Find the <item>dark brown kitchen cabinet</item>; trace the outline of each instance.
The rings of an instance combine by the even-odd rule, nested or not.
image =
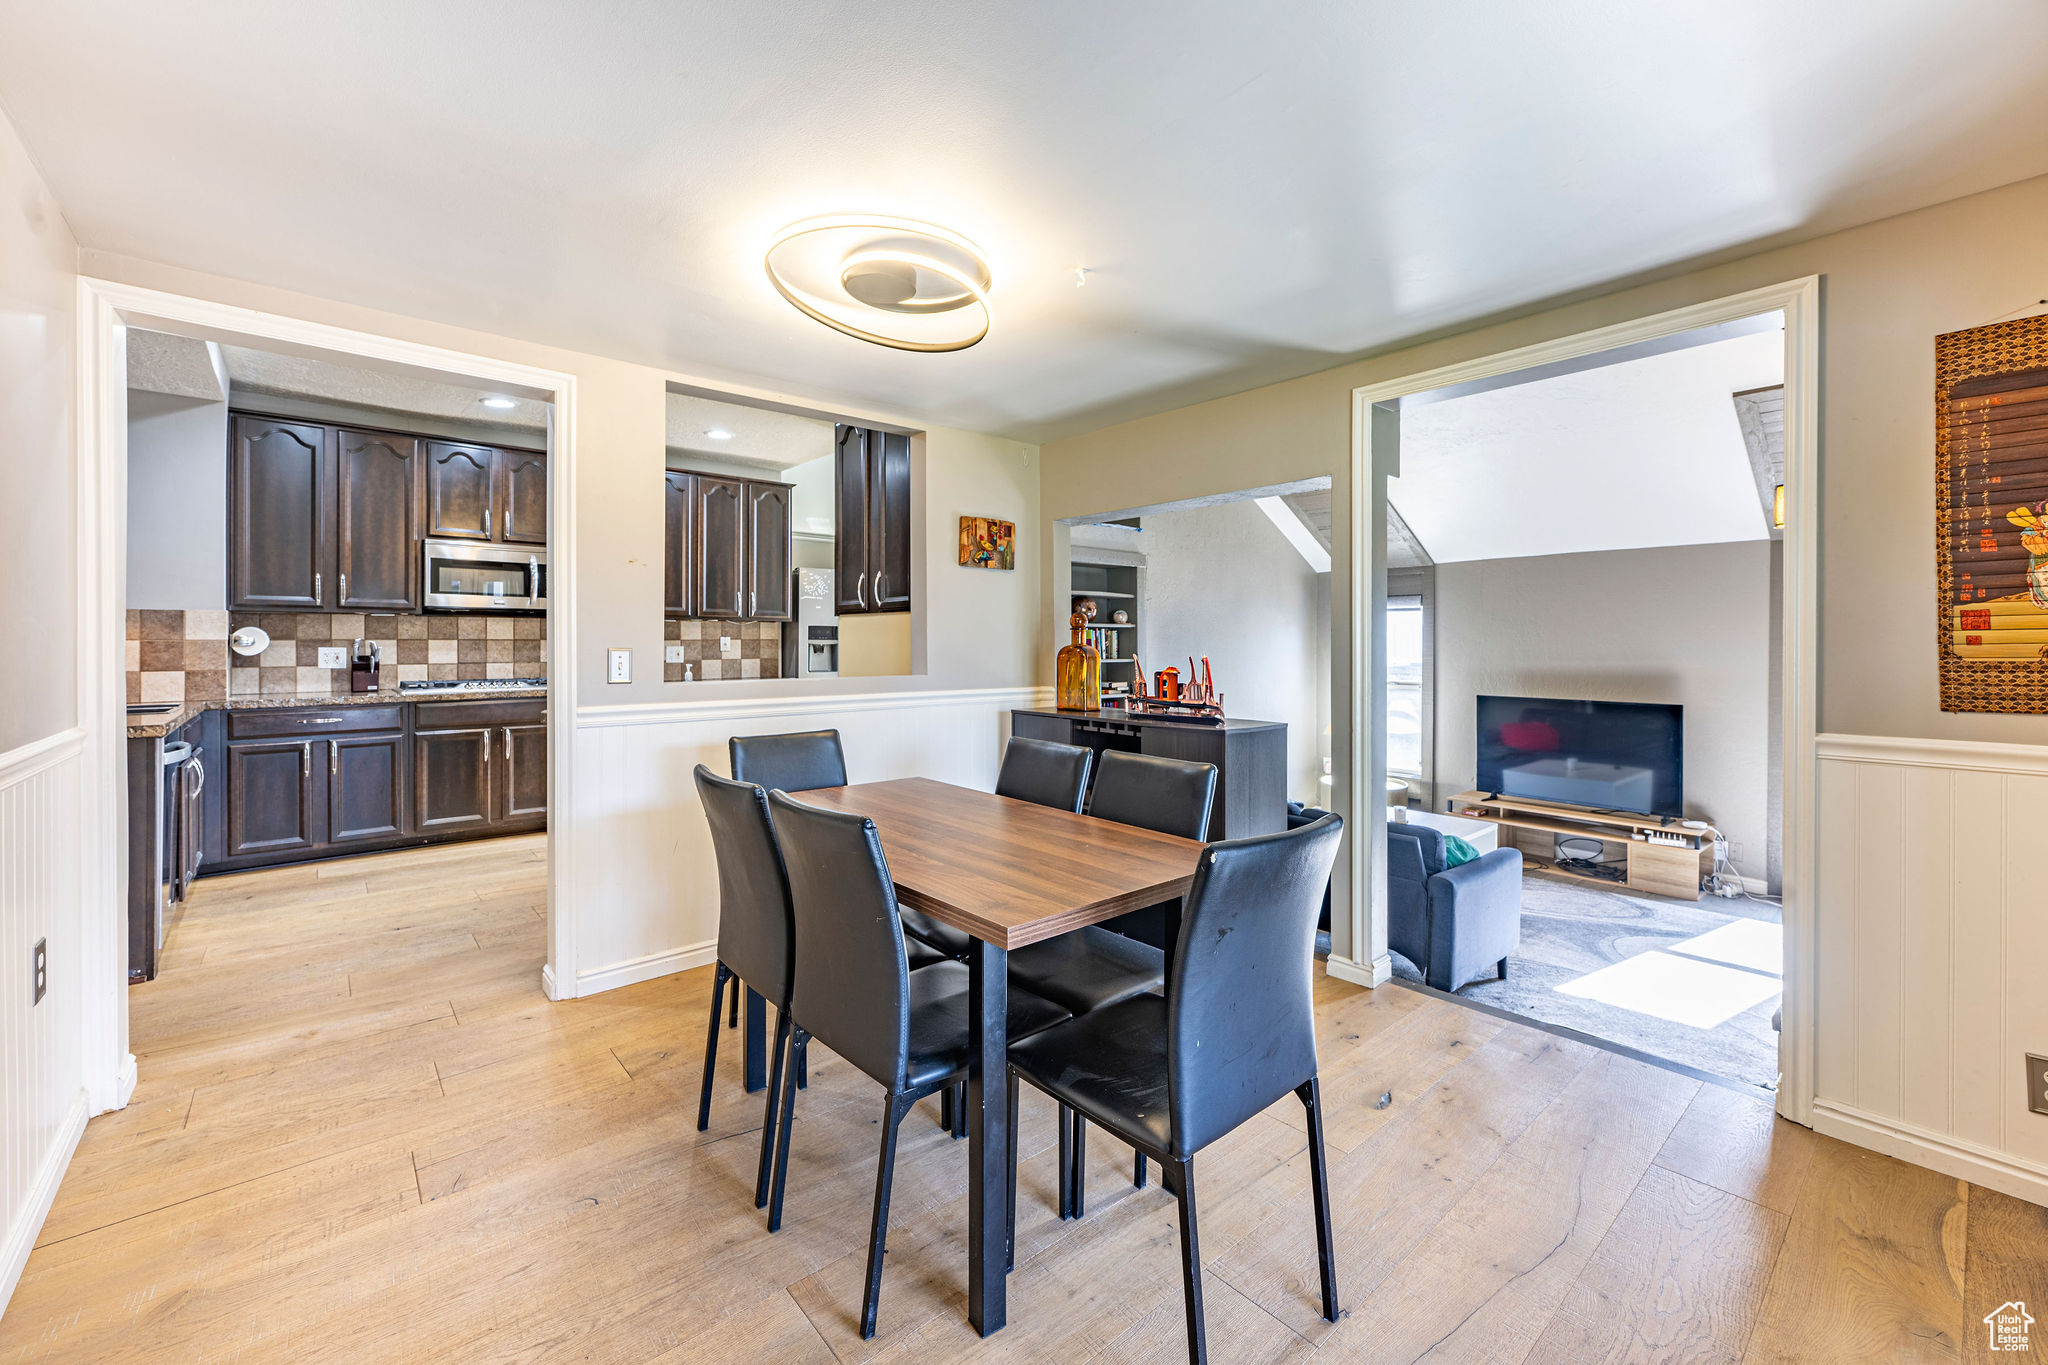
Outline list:
[[[516,826],[538,828],[544,826],[547,809],[547,733],[545,724],[526,724],[500,727],[500,744],[492,772],[496,797],[495,819],[509,829]]]
[[[484,728],[419,731],[414,738],[414,786],[417,829],[424,833],[490,825],[493,815],[490,763],[495,731]]]
[[[745,566],[745,536],[747,485],[742,480],[705,475],[695,476],[695,505],[697,540],[695,561],[696,615],[707,618],[741,619],[746,615],[744,595],[748,577]]]
[[[248,609],[315,608],[332,603],[328,593],[333,560],[334,484],[327,427],[248,416],[234,418],[230,454],[230,516],[231,606]]]
[[[496,497],[498,512],[499,539],[506,543],[544,545],[547,541],[547,518],[548,492],[546,455],[536,452],[502,449],[498,454]]]
[[[694,518],[695,476],[685,471],[666,471],[664,486],[664,610],[667,617],[690,617],[694,611]]]
[[[791,489],[789,485],[749,482],[745,489],[744,567],[747,614],[749,619],[786,621],[792,618]]]
[[[389,839],[409,833],[404,779],[405,739],[401,733],[369,736],[339,735],[322,742],[327,764],[327,845],[334,846]]]
[[[313,777],[313,740],[266,739],[227,742],[228,823],[226,852],[229,858],[311,852],[321,843],[319,796]]]
[[[540,545],[547,540],[547,467],[544,453],[450,442],[428,441],[425,483],[425,536]]]
[[[419,605],[418,505],[419,443],[415,438],[341,428],[336,434],[337,462],[337,577],[334,600],[340,608],[357,610],[412,610]]]
[[[836,430],[835,491],[835,601],[838,614],[904,612],[910,610],[911,540],[912,519],[910,437],[905,434],[841,425]]]
[[[430,537],[491,541],[494,537],[492,517],[496,482],[497,450],[487,447],[429,440],[427,444],[425,534]]]

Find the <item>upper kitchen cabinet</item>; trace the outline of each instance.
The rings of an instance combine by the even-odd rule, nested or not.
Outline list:
[[[787,621],[793,617],[792,485],[670,469],[664,475],[664,613],[671,617]]]
[[[418,506],[419,460],[417,439],[385,433],[342,429],[336,432],[337,464],[336,605],[347,610],[407,610],[419,606]]]
[[[494,448],[429,440],[427,445],[425,534],[430,537],[493,540],[493,505],[495,500],[497,452]]]
[[[232,606],[248,609],[315,608],[330,605],[335,515],[334,473],[327,427],[248,416],[237,416],[233,421],[230,457],[230,570]]]
[[[836,526],[834,590],[838,615],[910,611],[911,464],[909,435],[842,425],[836,429],[835,501]]]
[[[791,486],[785,484],[749,482],[746,486],[745,565],[748,615],[751,619],[787,621],[793,616]]]
[[[664,614],[672,618],[690,617],[694,612],[694,517],[695,477],[688,472],[673,470],[664,472]]]
[[[500,450],[498,454],[496,492],[498,538],[504,543],[542,545],[547,541],[548,484],[546,455],[537,452],[518,450]]]
[[[747,580],[744,527],[746,522],[747,486],[743,480],[698,474],[693,480],[695,488],[696,551],[693,565],[696,588],[696,616],[721,619],[745,618],[745,595]]]
[[[547,524],[546,455],[536,452],[430,440],[426,445],[426,536],[537,545],[546,544]]]

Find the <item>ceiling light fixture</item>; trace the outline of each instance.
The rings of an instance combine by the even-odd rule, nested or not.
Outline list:
[[[728,441],[734,436],[731,431],[723,429],[708,429],[702,434],[709,439],[716,441]]]
[[[481,399],[483,406],[495,409],[510,409],[516,407],[516,400],[508,397],[498,396],[494,396]]]
[[[974,243],[945,229],[911,220],[865,215],[835,215],[798,221],[777,234],[763,261],[771,283],[787,301],[813,319],[846,334],[879,345],[911,351],[940,352],[966,349],[985,337],[991,324],[987,297],[993,286],[987,262]]]

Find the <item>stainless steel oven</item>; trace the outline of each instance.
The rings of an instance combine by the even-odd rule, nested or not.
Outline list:
[[[537,611],[546,609],[548,568],[546,548],[429,538],[423,541],[423,606],[428,609]]]

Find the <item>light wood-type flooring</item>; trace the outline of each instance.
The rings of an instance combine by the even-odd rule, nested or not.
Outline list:
[[[545,845],[537,836],[205,880],[175,930],[162,977],[132,992],[132,1036],[142,1078],[129,1108],[92,1120],[0,1328],[0,1361],[1179,1361],[1185,1352],[1174,1203],[1158,1186],[1130,1188],[1128,1150],[1095,1136],[1085,1221],[1055,1219],[1051,1107],[1026,1090],[1018,1252],[1005,1331],[983,1342],[964,1321],[967,1148],[938,1132],[929,1102],[906,1122],[877,1338],[856,1336],[880,1108],[880,1090],[819,1048],[798,1113],[785,1229],[771,1238],[751,1204],[760,1104],[739,1092],[737,1034],[728,1032],[710,1132],[693,1127],[710,969],[556,1005],[541,996]],[[1370,993],[1324,979],[1317,999],[1344,1320],[1319,1320],[1304,1130],[1291,1098],[1197,1159],[1210,1337],[1215,1361],[1856,1362],[1974,1359],[1986,1355],[1982,1314],[2018,1298],[2048,1325],[2048,1212],[1782,1123],[1752,1098],[1396,987]]]

